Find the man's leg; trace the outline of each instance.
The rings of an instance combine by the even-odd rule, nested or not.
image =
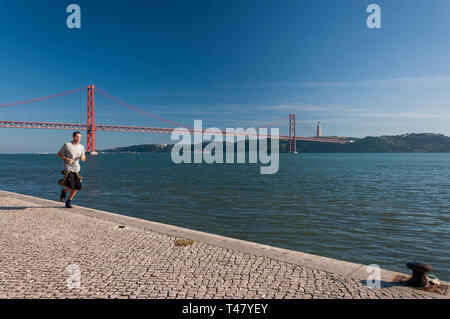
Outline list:
[[[72,189],[69,196],[68,200],[72,200],[75,195],[77,191],[76,189]]]
[[[71,201],[75,195],[77,191],[76,189],[71,189],[71,191],[68,199],[65,206],[68,208],[72,208]]]
[[[61,202],[65,202],[66,201],[65,197],[66,198],[67,193],[70,189],[70,187],[67,187],[61,191],[60,200]]]

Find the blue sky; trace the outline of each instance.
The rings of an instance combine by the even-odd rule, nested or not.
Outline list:
[[[297,134],[309,136],[313,133],[307,128],[320,120],[325,134],[357,137],[414,132],[432,132],[450,135],[450,42],[447,37],[450,30],[450,0],[421,1],[399,0],[393,1],[365,0],[326,1],[322,0],[266,1],[35,1],[0,1],[0,104],[44,96],[84,86],[92,83],[115,96],[152,113],[170,120],[192,125],[194,119],[202,119],[205,127],[255,127],[280,119],[295,111],[297,118],[311,124],[299,125]],[[0,128],[0,152],[56,152],[63,143],[70,139],[71,131]],[[145,143],[170,143],[169,135],[97,132],[96,140],[97,148]],[[368,29],[366,25],[366,6],[376,2],[381,8],[382,29]],[[81,29],[67,29],[66,24],[66,6],[75,2],[81,6]],[[42,114],[51,113],[56,106],[49,102]],[[145,119],[147,125],[168,126],[151,119]],[[280,127],[281,134],[287,134],[288,124],[286,120]],[[0,112],[0,120],[5,113],[4,107]]]

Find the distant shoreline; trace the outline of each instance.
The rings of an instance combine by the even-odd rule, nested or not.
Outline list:
[[[391,136],[370,137],[358,138],[345,138],[352,142],[344,144],[338,144],[321,142],[297,141],[296,149],[298,153],[450,153],[450,138],[441,134],[427,133],[413,133]],[[121,153],[126,152],[131,153],[170,153],[174,144],[142,144],[98,150],[98,152],[109,153]],[[280,153],[289,153],[289,141],[284,140],[279,142],[279,149]],[[248,150],[248,141],[247,139],[245,149]],[[203,143],[204,148],[209,143]],[[236,151],[236,143],[234,145]]]
[[[408,133],[408,134],[374,137],[370,136],[362,138],[344,138],[353,141],[345,144],[338,144],[321,142],[297,141],[296,146],[297,152],[301,154],[304,153],[387,153],[450,153],[450,137],[441,134],[429,133]],[[101,149],[95,150],[99,153],[170,153],[175,144],[158,144],[143,144]],[[279,141],[279,153],[289,153],[289,141]],[[37,152],[39,153],[0,153],[1,154],[42,154],[40,155],[52,154],[56,155],[56,153]],[[248,141],[247,139],[245,149],[248,150]],[[203,147],[210,143],[203,142]],[[235,148],[236,150],[236,143],[234,143]]]

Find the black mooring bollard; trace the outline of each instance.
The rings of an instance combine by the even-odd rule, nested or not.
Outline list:
[[[413,262],[409,262],[406,264],[408,268],[412,269],[413,271],[412,277],[407,281],[406,280],[406,284],[407,284],[414,287],[424,287],[428,286],[427,272],[433,271],[434,267],[430,265],[422,262],[418,262],[414,261]]]

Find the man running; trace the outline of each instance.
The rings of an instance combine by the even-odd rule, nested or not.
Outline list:
[[[58,153],[58,157],[64,161],[64,167],[62,172],[64,175],[63,179],[59,180],[58,184],[66,187],[62,191],[60,197],[60,201],[64,203],[67,192],[71,190],[67,201],[65,207],[72,208],[71,201],[75,195],[78,190],[82,189],[82,183],[81,185],[82,178],[80,174],[79,175],[80,167],[79,160],[86,161],[84,145],[80,144],[81,136],[80,132],[77,131],[73,133],[73,140],[64,144]]]

